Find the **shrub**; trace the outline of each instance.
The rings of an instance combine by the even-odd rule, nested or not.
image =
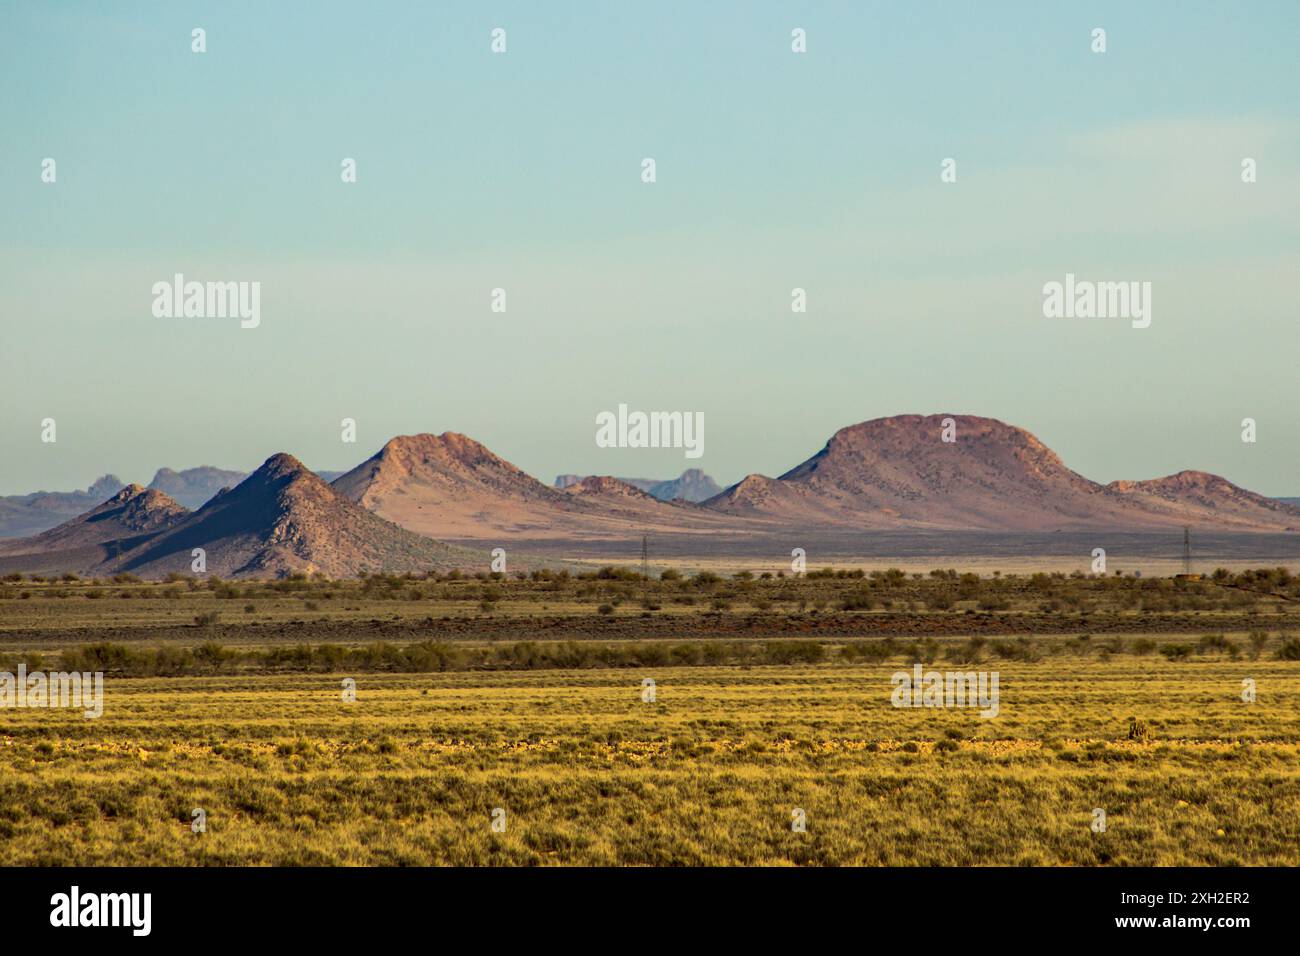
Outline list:
[[[946,611],[951,609],[954,605],[954,599],[950,592],[944,591],[932,596],[927,599],[927,607],[933,611]]]
[[[859,641],[846,644],[841,650],[841,656],[848,660],[860,659],[872,662],[881,662],[901,652],[895,638],[886,638],[881,640]]]
[[[1284,637],[1276,655],[1279,660],[1296,661],[1300,661],[1300,638],[1290,637]]]
[[[945,660],[958,664],[973,663],[979,659],[978,651],[973,654],[969,645],[953,644],[946,647],[942,655]]]
[[[1203,635],[1197,647],[1198,653],[1202,654],[1216,652],[1225,654],[1234,660],[1238,658],[1240,653],[1238,645],[1221,634]]]
[[[847,594],[840,604],[841,610],[848,611],[860,610],[871,611],[876,605],[876,599],[863,587]]]
[[[1129,720],[1128,739],[1143,742],[1150,740],[1153,735],[1148,725],[1134,716],[1130,716]]]
[[[764,662],[771,664],[818,663],[825,659],[826,654],[824,646],[820,643],[808,641],[777,641],[763,644]]]
[[[238,653],[224,648],[218,642],[208,641],[197,646],[193,651],[193,657],[199,666],[217,669],[239,657]]]

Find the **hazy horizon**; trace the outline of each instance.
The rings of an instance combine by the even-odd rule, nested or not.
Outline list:
[[[82,489],[104,473],[147,484],[158,467],[251,469],[281,450],[318,469],[349,470],[398,434],[463,432],[547,484],[564,472],[668,479],[697,466],[725,486],[754,471],[775,477],[816,453],[839,427],[893,414],[951,412],[992,417],[1031,431],[1076,471],[1100,483],[1204,469],[1264,495],[1300,495],[1300,418],[1293,412],[1295,263],[1300,260],[1300,109],[1295,98],[1300,7],[1278,2],[1234,10],[1207,3],[967,9],[945,4],[663,4],[650,11],[596,4],[278,5],[10,5],[0,16],[0,75],[7,89],[0,128],[0,308],[5,316],[0,361],[0,494]],[[1045,319],[1042,286],[1065,277],[1152,283],[1153,321]],[[618,406],[703,413],[706,452],[596,447],[595,416]],[[260,326],[222,319],[157,319],[150,288],[177,273],[202,281],[261,282]],[[357,443],[340,442],[341,419],[357,420]],[[507,53],[489,50],[494,27],[508,30]],[[791,289],[807,290],[807,313],[791,313]],[[1258,161],[1258,182],[1241,182],[1242,158]],[[790,31],[807,30],[807,53],[792,54]],[[340,181],[342,159],[356,158],[357,183]],[[507,289],[507,312],[489,310],[492,289]],[[657,160],[657,182],[640,181],[642,158]],[[206,29],[207,52],[191,53],[192,28]],[[1107,29],[1106,53],[1089,50],[1094,27]],[[957,182],[940,182],[941,161],[957,160]],[[41,443],[44,418],[57,420],[57,443]],[[1240,441],[1245,417],[1257,420],[1258,442]],[[41,182],[43,158],[57,160],[57,182]]]

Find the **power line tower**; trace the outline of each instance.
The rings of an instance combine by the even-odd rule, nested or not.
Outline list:
[[[1190,538],[1190,533],[1189,528],[1185,526],[1183,540],[1183,574],[1189,577],[1192,573],[1192,564]]]

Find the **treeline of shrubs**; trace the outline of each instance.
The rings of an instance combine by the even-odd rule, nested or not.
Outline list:
[[[418,673],[477,670],[530,670],[691,666],[816,664],[826,661],[879,663],[895,659],[924,664],[947,662],[967,665],[996,659],[1035,662],[1052,655],[1094,656],[1104,660],[1115,654],[1152,655],[1157,652],[1173,662],[1207,655],[1260,658],[1270,637],[1263,631],[1250,633],[1244,647],[1220,634],[1205,635],[1197,643],[1159,643],[1148,638],[1094,640],[1087,634],[1065,641],[1038,642],[1028,638],[989,639],[976,636],[960,642],[942,642],[935,639],[903,640],[892,637],[851,642],[837,647],[814,641],[597,642],[518,642],[475,648],[443,641],[427,641],[403,645],[379,642],[357,647],[334,644],[299,644],[262,649],[236,649],[211,641],[192,647],[138,648],[111,642],[92,643],[60,652],[56,669],[132,677],[207,675],[243,672],[371,672]],[[14,672],[21,661],[31,671],[54,667],[54,661],[39,653],[0,656],[0,670]],[[1300,638],[1282,635],[1273,655],[1278,660],[1300,661]]]
[[[110,675],[138,677],[204,675],[255,671],[278,672],[382,671],[404,673],[474,670],[522,670],[714,665],[748,665],[818,663],[828,658],[828,650],[822,643],[803,641],[747,642],[704,641],[673,644],[665,642],[599,644],[591,642],[519,642],[486,647],[469,647],[439,640],[403,645],[379,642],[353,648],[337,644],[300,644],[262,649],[237,649],[210,642],[191,647],[140,648],[105,641],[64,650],[58,655],[57,670],[101,672]],[[31,671],[56,666],[47,654],[0,655],[0,669],[14,671],[20,661]]]
[[[1039,572],[1024,576],[996,572],[986,577],[953,569],[906,573],[898,568],[875,570],[825,568],[787,577],[785,572],[737,572],[728,576],[705,570],[689,576],[673,569],[663,570],[656,582],[626,567],[609,566],[588,572],[540,570],[506,575],[500,572],[368,573],[356,585],[298,573],[275,581],[228,582],[212,574],[199,578],[171,572],[163,586],[112,587],[141,584],[139,577],[126,573],[85,582],[73,574],[28,579],[45,585],[39,590],[22,587],[23,574],[10,574],[0,581],[0,598],[181,598],[186,592],[210,592],[219,599],[247,601],[279,595],[301,598],[307,611],[321,610],[321,602],[362,596],[380,600],[476,602],[483,613],[493,613],[503,599],[546,600],[549,593],[594,606],[600,616],[612,615],[625,601],[639,603],[648,616],[668,603],[688,605],[702,604],[719,614],[731,611],[736,600],[761,613],[770,613],[779,602],[802,614],[887,611],[977,614],[1027,610],[1051,615],[1129,612],[1148,614],[1195,612],[1257,613],[1260,599],[1300,600],[1300,581],[1284,568],[1261,568],[1234,573],[1221,568],[1201,579],[1184,578],[1086,575],[1082,572]],[[255,605],[246,602],[244,612],[255,613]],[[1181,645],[1171,645],[1173,655]]]
[[[996,571],[987,576],[947,569],[908,573],[896,568],[870,570],[825,568],[797,574],[781,570],[756,573],[744,570],[727,575],[705,570],[689,573],[667,568],[658,574],[657,581],[705,588],[725,583],[788,579],[825,580],[856,580],[872,587],[895,587],[923,581],[966,589],[989,587],[1012,588],[1025,585],[1034,590],[1051,591],[1063,585],[1084,582],[1106,590],[1169,591],[1203,591],[1210,584],[1262,591],[1283,591],[1300,588],[1300,579],[1284,567],[1251,569],[1235,572],[1220,567],[1207,575],[1189,578],[1156,576],[1148,577],[1116,571],[1109,575],[1084,573],[1081,569],[1069,572],[1036,572],[1024,576]],[[399,590],[418,582],[503,581],[509,579],[562,586],[575,582],[612,582],[639,583],[654,581],[657,576],[622,566],[608,566],[585,572],[545,569],[506,573],[490,571],[368,572],[358,576],[364,592]],[[41,575],[14,572],[0,577],[3,582],[122,584],[143,584],[141,577],[126,572],[87,581],[74,573]],[[286,594],[344,582],[319,575],[298,572],[274,581],[256,582],[264,587]],[[195,576],[171,571],[163,580],[167,583],[190,585],[192,589],[218,587],[225,583],[216,575]]]
[[[1241,644],[1221,634],[1205,634],[1196,642],[1161,642],[1145,637],[1107,637],[1099,640],[1086,633],[1064,641],[1055,639],[1039,643],[1027,637],[994,639],[976,636],[960,642],[943,642],[931,637],[915,640],[905,640],[894,637],[845,644],[840,650],[840,656],[845,659],[878,662],[900,657],[916,662],[929,663],[944,660],[956,663],[974,663],[992,658],[1032,662],[1054,655],[1091,656],[1104,660],[1114,655],[1150,656],[1158,653],[1173,662],[1211,655],[1237,660],[1245,656],[1253,660],[1259,659],[1269,643],[1269,633],[1262,631],[1252,631]],[[1279,634],[1279,643],[1273,654],[1279,660],[1300,661],[1300,638]]]

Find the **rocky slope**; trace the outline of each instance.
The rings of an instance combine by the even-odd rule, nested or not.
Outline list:
[[[1196,472],[1148,482],[1098,484],[1069,469],[1055,453],[1027,431],[993,419],[961,415],[907,415],[873,420],[839,430],[816,455],[775,479],[753,474],[704,503],[706,508],[728,514],[756,516],[791,524],[842,525],[870,528],[965,529],[999,531],[1046,531],[1097,528],[1161,528],[1183,524],[1225,530],[1286,530],[1300,528],[1300,510],[1246,491],[1221,478]],[[955,442],[943,441],[945,419],[955,424]]]

